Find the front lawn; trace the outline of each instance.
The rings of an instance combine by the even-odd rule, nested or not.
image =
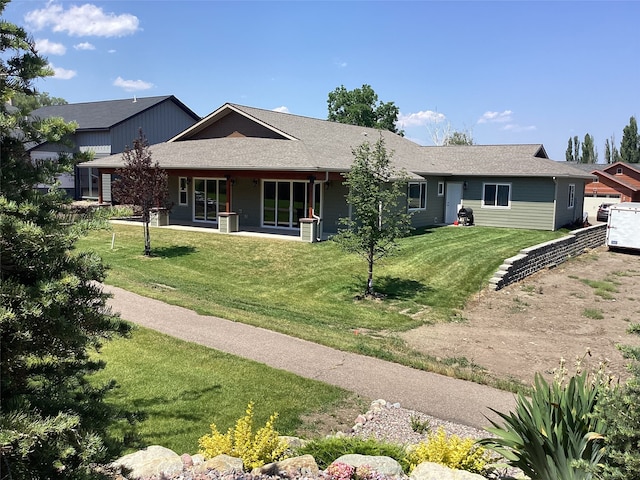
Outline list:
[[[275,427],[282,434],[294,435],[303,425],[303,418],[338,408],[367,408],[360,399],[342,389],[304,378],[254,362],[191,343],[186,342],[143,328],[136,328],[130,339],[117,339],[105,344],[96,358],[106,362],[106,368],[91,377],[92,381],[99,384],[115,379],[119,387],[107,395],[107,403],[122,411],[134,413],[140,421],[135,427],[135,436],[127,422],[119,422],[112,426],[111,433],[128,452],[149,445],[162,445],[179,453],[197,453],[199,437],[211,433],[210,424],[215,423],[220,431],[225,432],[242,416],[249,402],[255,402],[255,429],[260,428],[274,412],[280,414]]]
[[[378,264],[374,273],[374,288],[387,295],[385,301],[353,299],[363,291],[366,275],[366,265],[359,257],[343,254],[333,242],[310,244],[275,239],[253,238],[163,229],[151,229],[153,258],[142,257],[143,243],[142,226],[113,225],[113,231],[95,231],[78,243],[78,248],[96,250],[111,268],[106,282],[131,291],[208,314],[263,327],[340,349],[357,352],[466,378],[464,372],[456,372],[408,349],[393,333],[414,328],[426,322],[449,321],[463,308],[468,298],[481,289],[504,259],[517,253],[520,249],[556,238],[562,233],[498,228],[433,228],[401,240],[398,254]],[[112,250],[112,233],[116,234]]]

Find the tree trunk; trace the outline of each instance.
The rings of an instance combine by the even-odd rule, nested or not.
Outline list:
[[[374,259],[373,254],[374,253],[370,252],[368,258],[368,275],[367,284],[365,292],[365,296],[373,295],[374,291],[373,286],[373,275]]]
[[[146,256],[151,256],[150,232],[149,229],[149,219],[147,218],[144,223],[144,243],[145,241],[144,254]]]

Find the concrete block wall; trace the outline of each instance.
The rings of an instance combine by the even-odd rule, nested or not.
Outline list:
[[[600,224],[573,231],[567,236],[545,243],[523,249],[515,256],[505,260],[498,270],[490,280],[490,284],[496,291],[507,285],[517,282],[542,269],[553,267],[588,250],[605,244],[606,238],[606,224]]]

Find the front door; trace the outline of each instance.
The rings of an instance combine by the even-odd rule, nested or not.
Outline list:
[[[458,218],[457,215],[462,203],[463,186],[462,183],[447,183],[446,186],[445,224],[452,224]]]

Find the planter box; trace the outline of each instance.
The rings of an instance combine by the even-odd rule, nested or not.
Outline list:
[[[220,213],[218,219],[218,225],[220,233],[231,233],[238,232],[239,228],[239,219],[237,213],[231,212],[226,212],[224,213]]]
[[[158,227],[161,226],[165,226],[169,225],[169,213],[167,209],[152,209],[150,213],[150,226]]]

